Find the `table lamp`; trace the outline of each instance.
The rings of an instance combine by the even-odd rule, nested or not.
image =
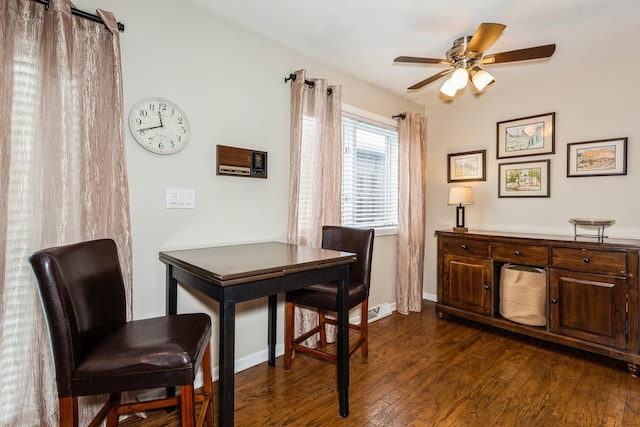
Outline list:
[[[449,189],[448,204],[451,205],[457,205],[456,210],[456,225],[453,230],[456,232],[467,232],[468,228],[465,225],[465,209],[463,205],[473,205],[473,195],[470,187],[453,187]]]

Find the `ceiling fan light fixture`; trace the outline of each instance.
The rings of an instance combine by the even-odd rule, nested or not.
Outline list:
[[[441,93],[449,97],[454,97],[457,91],[457,90],[451,83],[451,78],[448,78],[442,86],[440,90]]]
[[[452,74],[449,80],[451,85],[456,89],[463,89],[467,84],[469,78],[469,74],[466,68],[456,68]]]
[[[484,70],[476,66],[471,71],[471,76],[472,82],[476,89],[481,92],[487,87],[495,82],[494,78],[491,74]]]

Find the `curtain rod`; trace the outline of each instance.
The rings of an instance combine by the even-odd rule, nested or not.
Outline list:
[[[406,118],[406,114],[402,113],[395,115],[392,116],[392,120],[393,119],[401,118],[399,119],[404,120]]]
[[[71,10],[72,14],[98,23],[104,24],[103,20],[98,16],[72,7]],[[49,5],[49,0],[34,0],[32,1],[45,5],[48,9]],[[125,28],[124,24],[118,22],[117,24],[119,32],[124,32]]]
[[[295,74],[291,73],[289,76],[284,78],[284,82],[286,83],[290,80],[291,80],[295,81],[297,77]],[[305,83],[309,88],[313,88],[315,86],[315,82],[310,80],[305,80],[304,84]],[[328,87],[327,92],[328,95],[332,95],[332,89]]]

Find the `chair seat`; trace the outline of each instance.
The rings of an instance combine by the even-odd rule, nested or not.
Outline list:
[[[329,311],[337,312],[337,288],[335,284],[315,284],[306,288],[287,292],[286,297],[286,301],[295,303],[297,305],[301,305]],[[350,309],[367,299],[367,288],[363,283],[351,282],[348,287],[348,308]]]
[[[211,320],[207,314],[193,313],[131,321],[121,326],[97,343],[78,365],[72,379],[72,387],[74,395],[90,395],[123,391],[191,384],[194,380],[196,368],[202,358],[211,334]]]

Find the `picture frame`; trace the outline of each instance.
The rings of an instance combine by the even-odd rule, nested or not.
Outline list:
[[[458,182],[481,181],[486,181],[486,150],[479,150],[473,151],[447,154],[447,169],[448,177],[447,182]]]
[[[567,144],[567,177],[627,175],[627,137],[622,138],[618,138],[572,143]]]
[[[551,154],[555,154],[555,111],[551,113],[498,122],[497,125],[497,159],[506,158]]]
[[[507,163],[500,163],[498,182],[499,186],[498,193],[498,198],[517,197],[550,197],[550,159],[544,160]]]

